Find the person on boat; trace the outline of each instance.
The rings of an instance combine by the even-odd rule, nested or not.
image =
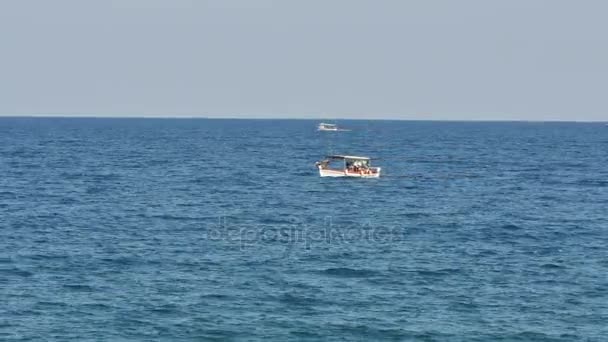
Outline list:
[[[318,166],[322,169],[326,169],[328,166],[329,162],[330,161],[326,159],[316,163],[316,166]]]

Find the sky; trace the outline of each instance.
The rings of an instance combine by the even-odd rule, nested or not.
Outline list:
[[[0,115],[125,116],[186,116],[259,118],[362,118],[444,120],[541,120],[608,121],[608,0],[295,0],[11,0],[0,0]]]

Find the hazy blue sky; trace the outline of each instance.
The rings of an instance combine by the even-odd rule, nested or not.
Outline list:
[[[462,119],[608,120],[608,0],[366,0],[233,0],[97,0],[0,0],[0,115],[60,114],[65,115],[143,115],[182,116]]]

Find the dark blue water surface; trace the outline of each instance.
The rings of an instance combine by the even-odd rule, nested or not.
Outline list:
[[[0,127],[0,341],[42,340],[103,341],[134,340],[203,341],[207,340],[522,341],[608,341],[608,127],[602,124],[562,123],[499,123],[340,121],[353,132],[326,133],[315,132],[316,121],[291,120],[111,119],[1,118]],[[380,179],[320,179],[313,164],[327,153],[370,155],[385,173]]]

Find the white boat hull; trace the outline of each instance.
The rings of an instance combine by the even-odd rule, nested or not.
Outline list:
[[[344,170],[326,169],[318,166],[320,177],[343,177],[366,178],[380,178],[381,168],[372,168],[373,171],[369,171],[367,172],[363,171],[357,172]]]
[[[335,132],[346,132],[351,131],[350,129],[336,128],[320,128],[320,127],[316,130],[318,131]]]

